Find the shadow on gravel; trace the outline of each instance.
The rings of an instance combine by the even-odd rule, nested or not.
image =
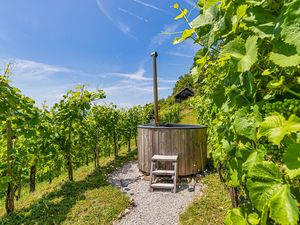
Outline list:
[[[0,218],[0,225],[31,224],[60,224],[66,220],[67,216],[71,209],[76,203],[76,201],[80,200],[85,199],[84,193],[89,190],[97,189],[104,186],[111,185],[106,181],[107,177],[107,174],[111,173],[116,167],[119,167],[130,160],[134,159],[136,156],[136,151],[132,151],[125,156],[119,156],[117,160],[115,160],[105,166],[96,169],[82,181],[67,182],[63,184],[59,190],[50,193],[44,196],[38,201],[30,205],[29,207],[21,209],[10,215]],[[60,199],[60,202],[55,200]]]

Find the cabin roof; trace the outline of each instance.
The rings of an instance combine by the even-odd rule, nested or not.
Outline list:
[[[183,99],[187,98],[191,96],[194,96],[194,93],[190,88],[186,87],[187,88],[182,89],[180,92],[175,95],[176,100],[177,99],[182,98],[180,99],[184,98]]]

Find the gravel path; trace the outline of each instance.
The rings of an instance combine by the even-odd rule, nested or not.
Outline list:
[[[195,187],[195,192],[188,192],[186,183],[179,183],[178,186],[177,193],[175,194],[168,191],[159,191],[149,192],[149,181],[143,180],[143,174],[138,169],[137,162],[135,161],[127,164],[120,169],[110,174],[109,179],[110,183],[121,188],[125,192],[132,197],[134,206],[129,212],[128,208],[125,212],[127,214],[113,224],[118,225],[174,225],[179,223],[179,215],[192,200],[201,193],[203,187],[199,183]]]

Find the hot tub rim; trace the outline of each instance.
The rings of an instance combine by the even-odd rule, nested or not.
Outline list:
[[[149,129],[203,129],[208,127],[205,125],[186,124],[180,124],[170,123],[166,125],[172,125],[170,126],[156,126],[152,124],[149,124],[139,125],[138,128]]]

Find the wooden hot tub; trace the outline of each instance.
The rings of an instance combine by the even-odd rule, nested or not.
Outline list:
[[[144,125],[138,126],[138,164],[141,171],[146,173],[150,173],[150,165],[152,156],[156,154],[159,155],[178,155],[178,175],[183,176],[192,175],[204,170],[206,168],[207,152],[207,130],[206,126],[196,125],[172,124],[167,124],[163,126]],[[165,165],[165,167],[169,167],[169,165]]]

